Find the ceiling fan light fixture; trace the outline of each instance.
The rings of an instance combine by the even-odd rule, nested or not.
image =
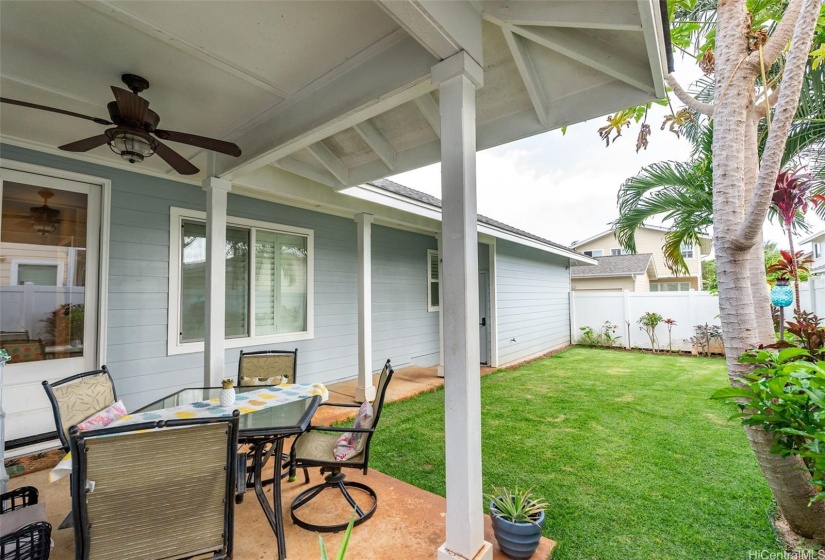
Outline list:
[[[30,217],[32,224],[34,230],[44,236],[53,233],[59,223],[59,219],[60,211],[54,208],[50,208],[47,204],[48,199],[52,197],[53,193],[49,190],[43,189],[38,193],[44,200],[43,206],[30,207]]]
[[[142,162],[144,159],[153,155],[157,147],[157,142],[146,133],[139,131],[120,128],[116,128],[105,132],[109,139],[108,145],[113,152],[121,156],[121,158],[133,164]]]

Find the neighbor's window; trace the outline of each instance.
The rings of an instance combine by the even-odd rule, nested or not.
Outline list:
[[[820,243],[815,243],[814,246],[814,256],[815,258],[819,258],[821,255],[821,250]]]
[[[626,255],[631,253],[626,249],[620,248],[619,248],[615,248],[611,249],[611,256]]]
[[[665,292],[686,291],[690,291],[690,282],[664,282],[660,283],[650,283],[650,292]]]
[[[603,256],[604,253],[602,249],[597,249],[595,250],[591,250],[583,251],[583,254],[590,257],[599,257]]]
[[[687,259],[689,258],[693,258],[694,254],[694,249],[692,244],[681,243],[680,250],[683,258]]]
[[[230,218],[226,231],[225,332],[229,347],[310,338],[311,308],[311,267],[312,231],[248,220]],[[179,256],[180,270],[177,286],[170,286],[179,296],[179,312],[177,318],[179,346],[189,344],[192,352],[198,350],[190,343],[201,343],[205,335],[206,275],[206,225],[201,219],[179,216],[180,236],[172,241]],[[176,217],[181,211],[173,208],[173,224]]]
[[[438,311],[440,303],[439,294],[439,252],[428,249],[427,254],[428,284],[428,311]]]

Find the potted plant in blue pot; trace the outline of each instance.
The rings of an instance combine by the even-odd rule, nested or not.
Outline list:
[[[501,550],[509,557],[515,560],[526,560],[530,558],[538,547],[542,533],[545,519],[545,509],[547,505],[544,501],[533,496],[531,490],[522,490],[517,488],[513,491],[503,488],[494,488],[493,493],[489,495],[490,505],[490,513],[495,537]]]

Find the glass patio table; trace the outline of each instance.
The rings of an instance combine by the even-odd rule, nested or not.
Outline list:
[[[253,445],[253,480],[255,493],[278,542],[278,559],[282,560],[286,558],[286,549],[284,539],[283,515],[281,501],[280,475],[282,468],[283,441],[287,437],[302,433],[307,430],[311,419],[321,401],[321,396],[308,396],[239,416],[239,443]],[[145,412],[159,410],[217,398],[221,388],[186,388],[148,405],[135,412]],[[274,462],[273,502],[270,507],[263,490],[262,475],[262,467],[271,456]],[[259,390],[262,386],[243,386],[235,389],[238,394]],[[246,477],[246,473],[239,472],[238,476]]]

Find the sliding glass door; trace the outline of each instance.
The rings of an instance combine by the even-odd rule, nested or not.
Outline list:
[[[1,168],[0,173],[0,293],[0,345],[13,357],[4,370],[4,407],[8,413],[6,438],[10,440],[55,430],[48,407],[43,413],[44,393],[40,383],[99,367],[97,341],[101,186],[11,169]]]

